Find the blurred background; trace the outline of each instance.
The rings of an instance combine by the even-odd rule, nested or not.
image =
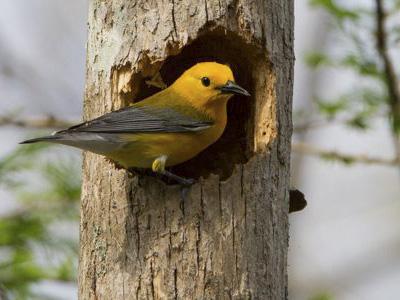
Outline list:
[[[294,128],[292,162],[292,185],[304,192],[309,204],[304,210],[290,215],[289,283],[289,298],[294,300],[363,299],[396,299],[400,293],[400,144],[399,140],[400,116],[399,82],[400,0],[296,0],[295,5],[295,45],[296,56],[294,102]],[[84,85],[87,0],[13,0],[0,0],[0,163],[0,298],[17,299],[77,299],[76,278],[81,156],[78,151],[64,147],[19,147],[17,143],[26,138],[63,127],[80,120]]]

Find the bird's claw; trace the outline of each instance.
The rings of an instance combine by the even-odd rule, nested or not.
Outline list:
[[[181,200],[183,202],[185,202],[187,198],[187,196],[190,190],[190,186],[183,186],[182,184],[180,192]]]
[[[180,182],[183,187],[190,188],[196,181],[195,179],[189,178],[184,178],[180,177],[182,178],[182,182]]]

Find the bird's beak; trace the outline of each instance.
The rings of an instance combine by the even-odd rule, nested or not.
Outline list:
[[[220,87],[219,88],[222,93],[231,94],[235,94],[239,95],[250,96],[250,93],[246,90],[235,83],[235,82],[228,80],[226,84]]]

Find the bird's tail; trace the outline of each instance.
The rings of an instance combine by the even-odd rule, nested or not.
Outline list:
[[[118,149],[126,143],[117,136],[112,135],[108,134],[90,133],[80,132],[74,133],[70,133],[63,131],[61,132],[57,132],[52,135],[26,140],[19,143],[22,144],[28,144],[40,142],[46,142],[66,145],[78,148],[83,150],[87,150],[99,154],[103,154],[108,153],[114,151]]]
[[[47,136],[31,139],[20,142],[19,144],[28,144],[40,142],[55,142],[55,141],[60,139],[60,137],[56,135],[50,135],[52,136]]]

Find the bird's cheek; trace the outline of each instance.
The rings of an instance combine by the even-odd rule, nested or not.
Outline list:
[[[210,103],[216,103],[226,100],[230,99],[226,97],[228,95],[221,94],[217,94],[212,96],[211,96],[209,100]]]

